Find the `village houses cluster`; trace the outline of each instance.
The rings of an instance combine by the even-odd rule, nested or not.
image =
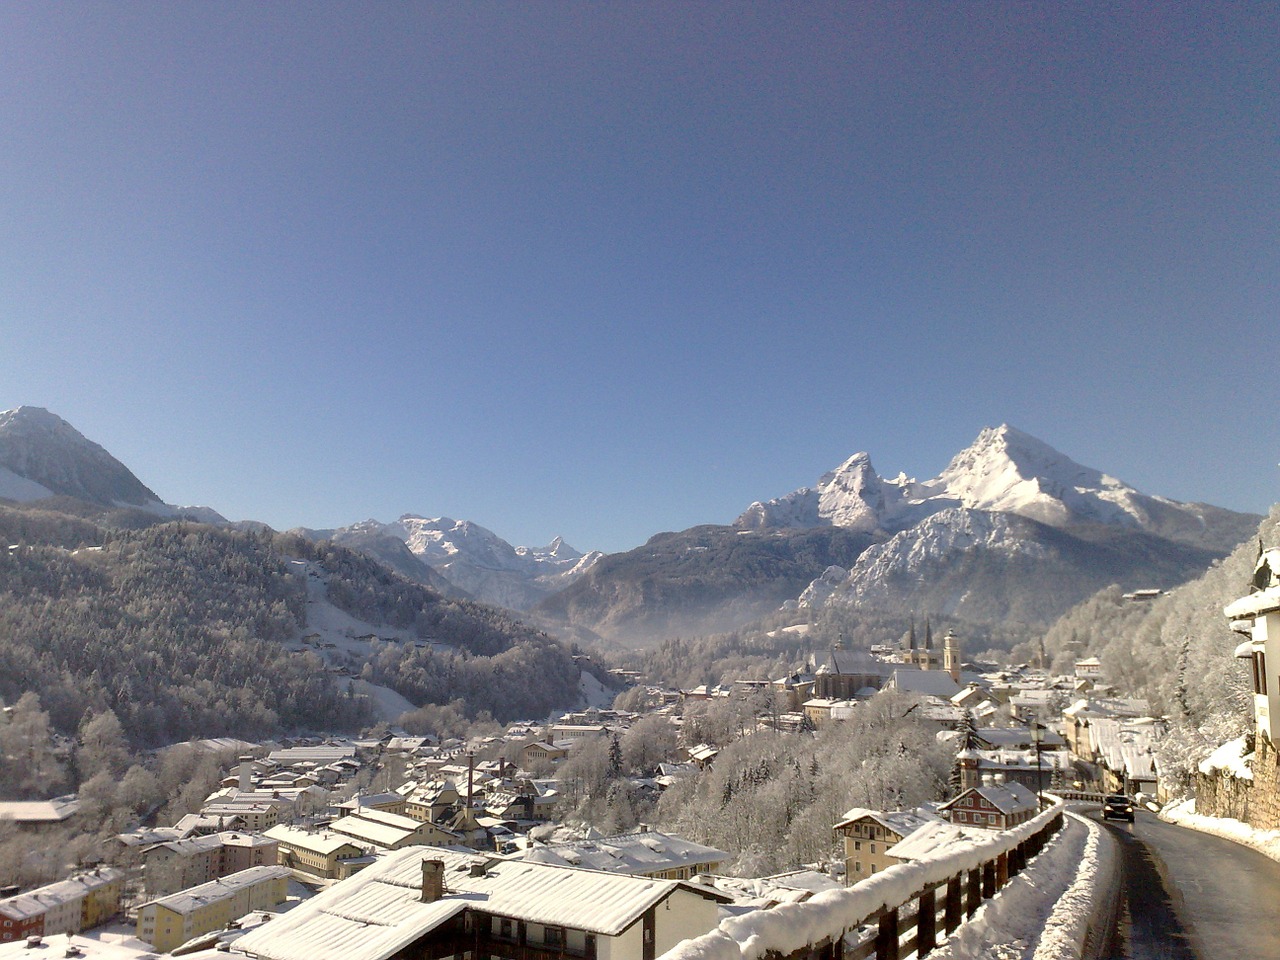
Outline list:
[[[76,934],[110,918],[128,916],[137,939],[152,952],[236,951],[267,960],[323,957],[322,944],[360,943],[346,955],[372,960],[408,956],[443,957],[477,949],[492,956],[651,960],[675,943],[713,928],[727,912],[767,908],[865,879],[893,864],[926,856],[939,845],[981,831],[1008,830],[1036,815],[1046,792],[1158,792],[1152,749],[1163,729],[1144,703],[1113,697],[1096,660],[1081,659],[1071,677],[1053,677],[1033,667],[977,673],[962,661],[961,641],[952,633],[936,642],[929,624],[894,643],[859,654],[839,646],[786,677],[683,690],[645,689],[645,714],[591,708],[547,723],[514,723],[500,736],[450,742],[392,731],[376,738],[258,744],[211,740],[203,746],[236,757],[202,808],[170,826],[140,827],[116,837],[103,862],[40,889],[0,891],[0,944]],[[717,761],[717,747],[684,738],[682,716],[701,701],[741,699],[764,705],[739,732],[745,738],[768,728],[799,737],[843,720],[885,689],[912,694],[919,716],[957,749],[953,793],[946,801],[911,810],[851,809],[831,828],[844,856],[773,877],[733,878],[723,870],[737,855],[644,826],[613,837],[561,825],[559,768],[586,742],[617,739],[647,715],[666,719],[680,735],[680,751],[630,787],[654,795]],[[0,805],[0,815],[29,831],[74,814],[74,797],[43,804]]]

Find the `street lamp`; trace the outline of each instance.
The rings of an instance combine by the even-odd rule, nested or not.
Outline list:
[[[1043,728],[1034,718],[1030,723],[1030,733],[1036,756],[1038,809],[1043,809],[1043,770],[1041,757],[1043,742]]]

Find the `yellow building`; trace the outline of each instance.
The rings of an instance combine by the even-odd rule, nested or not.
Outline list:
[[[847,884],[853,884],[899,862],[899,858],[888,855],[887,850],[928,823],[941,820],[937,816],[921,814],[915,811],[899,811],[887,813],[859,808],[855,808],[846,812],[842,821],[834,825],[835,832],[844,839],[846,872],[845,879]]]
[[[366,865],[365,856],[370,851],[364,846],[358,845],[351,837],[327,831],[313,832],[285,825],[278,825],[265,832],[265,836],[278,842],[278,864],[292,869],[299,879],[306,881],[340,879],[356,871],[348,866],[348,861],[359,860],[361,866]]]
[[[262,866],[251,868],[144,904],[138,911],[137,936],[162,952],[168,952],[195,937],[225,928],[232,921],[254,911],[274,906],[286,899],[290,870],[277,866]]]

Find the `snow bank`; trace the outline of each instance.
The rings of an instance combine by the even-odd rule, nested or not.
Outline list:
[[[1061,815],[1064,807],[1060,802],[1031,820],[1009,831],[993,832],[990,839],[960,840],[943,845],[927,858],[892,866],[848,888],[821,892],[805,903],[788,904],[723,920],[717,929],[699,937],[680,943],[663,955],[662,960],[759,960],[770,950],[786,955],[823,940],[838,938],[884,908],[895,908],[909,901],[925,886],[942,883],[1008,852],[1047,825],[1055,817]]]
[[[1094,919],[1107,911],[1104,907],[1114,881],[1115,865],[1112,848],[1094,823],[1070,813],[1067,827],[1025,870],[1009,882],[994,899],[984,902],[976,913],[930,956],[930,960],[967,960],[979,956],[993,960],[1080,960]]]
[[[1258,830],[1236,819],[1207,817],[1195,813],[1194,799],[1174,802],[1159,813],[1160,819],[1185,827],[1207,833],[1248,846],[1275,860],[1280,861],[1280,830]]]

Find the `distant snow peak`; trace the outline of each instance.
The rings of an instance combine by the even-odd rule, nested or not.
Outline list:
[[[867,453],[859,451],[833,471],[823,476],[818,483],[818,516],[831,525],[862,532],[874,532],[880,529],[884,519],[901,498],[901,491],[893,486],[885,484],[876,472]]]
[[[736,526],[746,529],[793,527],[837,526],[860,532],[879,532],[885,518],[903,497],[899,487],[884,482],[876,472],[867,453],[859,451],[835,469],[822,476],[814,488],[802,488],[786,496],[765,502],[755,501],[735,522]]]
[[[547,595],[569,584],[583,573],[602,556],[597,550],[583,555],[557,536],[545,547],[513,546],[495,533],[477,523],[442,516],[426,517],[414,514],[405,514],[392,523],[385,524],[375,520],[363,521],[335,534],[354,533],[391,536],[400,539],[412,553],[455,586],[478,600],[518,610],[526,609]]]
[[[919,483],[902,473],[890,480],[877,475],[867,454],[859,452],[820,479],[816,487],[803,488],[776,500],[753,503],[735,522],[744,529],[835,526],[866,532],[892,532],[905,529],[937,512],[959,506],[979,510],[1015,513],[1056,527],[1081,522],[1150,528],[1154,515],[1190,507],[1142,494],[1115,478],[1079,464],[1034,437],[1005,423],[996,428],[984,428],[970,446],[958,453],[936,478]]]
[[[935,482],[968,508],[1013,512],[1057,527],[1076,521],[1132,526],[1146,526],[1148,518],[1146,503],[1154,500],[1096,469],[1085,467],[1024,432],[1005,424],[983,430],[971,446],[957,454]]]

